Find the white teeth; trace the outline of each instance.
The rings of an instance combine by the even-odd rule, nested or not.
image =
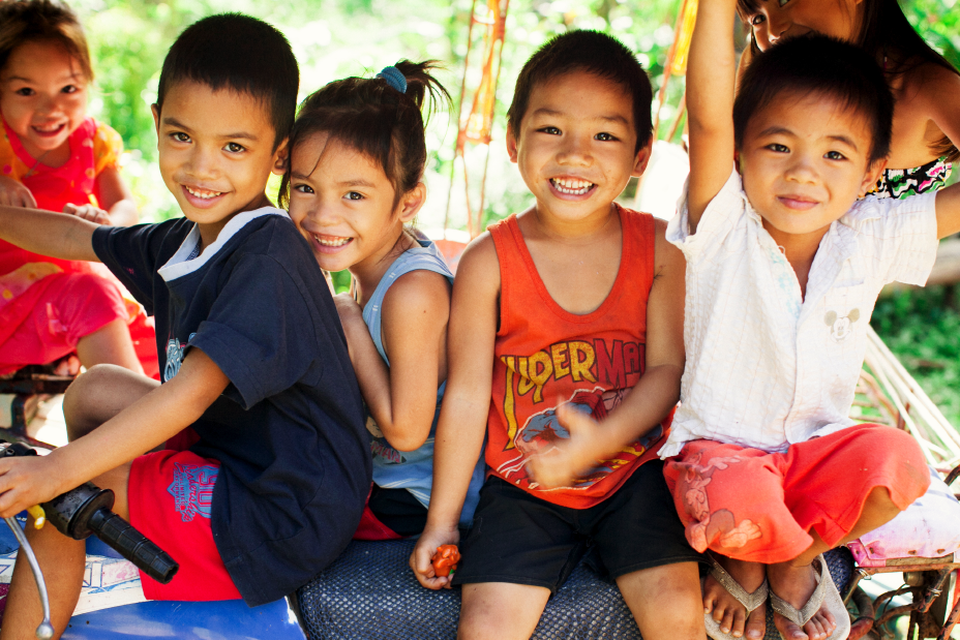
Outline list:
[[[211,199],[218,196],[222,194],[222,192],[212,191],[204,189],[191,188],[191,187],[184,185],[185,190],[191,195],[198,198],[203,199]]]
[[[582,195],[586,193],[595,186],[594,183],[578,179],[564,178],[554,178],[550,181],[556,189],[562,193],[573,195]]]
[[[34,129],[41,133],[52,133],[57,131],[62,128],[62,124],[55,124],[53,125],[46,125],[42,126],[38,125],[34,125]]]
[[[333,247],[338,247],[342,246],[346,244],[350,241],[350,238],[338,238],[324,237],[313,235],[314,239],[320,244],[324,246]]]

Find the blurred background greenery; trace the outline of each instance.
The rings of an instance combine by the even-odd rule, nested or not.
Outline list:
[[[163,186],[156,167],[156,140],[149,105],[154,101],[159,69],[166,49],[184,27],[203,16],[224,11],[241,11],[261,18],[280,28],[288,37],[301,64],[301,98],[331,80],[350,75],[369,75],[402,58],[441,60],[447,68],[439,77],[456,100],[462,78],[472,4],[470,0],[289,0],[279,3],[245,0],[71,0],[85,26],[94,59],[97,89],[89,111],[121,132],[128,150],[123,173],[138,197],[144,220],[159,220],[178,214],[174,200]],[[504,149],[504,114],[512,96],[512,85],[522,64],[537,47],[554,34],[578,27],[612,32],[637,53],[651,77],[656,92],[660,86],[681,0],[512,0],[507,17],[496,116],[493,124],[484,221],[496,219],[529,206],[531,199]],[[960,318],[957,286],[898,292],[879,301],[872,323],[955,426],[960,424]],[[457,136],[455,112],[434,117],[429,126],[428,203],[418,220],[421,227],[443,227]],[[900,3],[910,21],[928,42],[960,68],[960,11],[955,0],[904,0]],[[682,99],[683,79],[670,83],[662,115],[661,138],[670,127]],[[449,226],[463,229],[466,222],[462,185],[454,190]],[[467,156],[468,163],[482,161]]]

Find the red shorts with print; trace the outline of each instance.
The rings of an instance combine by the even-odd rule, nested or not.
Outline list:
[[[213,489],[220,467],[218,460],[203,458],[189,451],[166,450],[137,457],[132,464],[128,485],[129,512],[131,524],[167,552],[181,567],[169,584],[162,585],[140,572],[144,595],[149,600],[205,601],[239,599],[240,594],[224,566],[213,539],[210,519]]]
[[[813,541],[811,530],[832,547],[840,543],[856,525],[870,491],[878,487],[886,487],[895,505],[903,510],[926,491],[931,478],[922,452],[916,441],[906,432],[882,425],[863,424],[790,446],[785,453],[775,453],[707,440],[689,441],[677,457],[666,460],[664,475],[685,528],[687,540],[697,551],[711,550],[734,559],[769,564],[791,560],[807,549]]]

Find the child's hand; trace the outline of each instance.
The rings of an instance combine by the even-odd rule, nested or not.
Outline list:
[[[10,517],[32,506],[48,501],[62,493],[56,461],[48,460],[49,456],[26,456],[0,459],[0,517]]]
[[[598,422],[588,415],[564,403],[556,408],[557,421],[569,432],[569,438],[556,441],[554,447],[545,453],[531,457],[527,465],[528,472],[532,479],[544,488],[572,486],[574,480],[584,475],[597,465],[598,459],[597,443],[600,426]]]
[[[431,560],[439,547],[446,544],[456,545],[459,541],[459,532],[457,528],[447,529],[434,529],[428,524],[423,533],[418,540],[410,558],[409,564],[420,584],[428,589],[437,590],[451,587],[451,576],[437,576]]]
[[[107,225],[111,224],[111,219],[108,212],[89,204],[82,205],[66,204],[63,209],[63,213],[71,215],[99,224]]]
[[[38,208],[36,202],[30,190],[21,183],[7,176],[0,176],[0,205],[28,208]]]

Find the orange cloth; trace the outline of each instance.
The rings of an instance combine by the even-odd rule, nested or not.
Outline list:
[[[664,475],[691,546],[698,551],[711,550],[739,560],[769,564],[793,560],[814,542],[809,532],[814,531],[831,547],[840,543],[858,522],[868,495],[876,487],[886,487],[894,504],[903,511],[926,491],[931,479],[920,445],[906,432],[886,426],[868,423],[851,426],[831,434],[791,445],[784,454],[708,440],[689,441],[678,456],[666,460]]]
[[[670,419],[625,449],[613,459],[601,461],[595,469],[569,487],[542,490],[526,475],[527,458],[550,450],[554,441],[569,436],[556,420],[555,407],[570,401],[602,422],[640,378],[645,368],[646,305],[654,273],[654,220],[652,216],[618,207],[622,230],[622,253],[617,278],[605,301],[595,311],[584,315],[569,314],[550,297],[527,250],[515,215],[488,227],[497,251],[501,275],[500,326],[496,337],[492,400],[488,420],[487,463],[495,475],[551,503],[579,509],[595,505],[616,491],[640,464],[656,456]]]

